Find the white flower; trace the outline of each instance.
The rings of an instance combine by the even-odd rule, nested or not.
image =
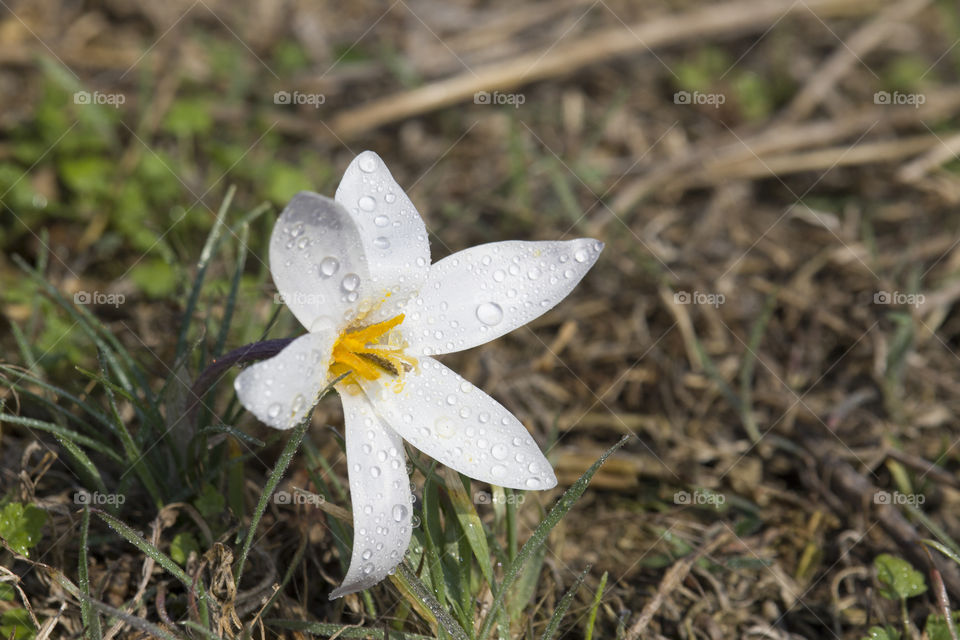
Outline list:
[[[279,429],[289,429],[305,419],[321,390],[336,376],[350,372],[336,387],[343,404],[348,470],[354,517],[353,557],[344,584],[331,594],[331,599],[370,587],[383,579],[402,559],[411,537],[411,500],[403,440],[448,466],[477,480],[515,489],[549,489],[557,484],[552,468],[520,421],[500,404],[432,357],[481,345],[533,320],[562,300],[596,261],[604,245],[590,238],[559,242],[498,242],[470,248],[431,264],[427,233],[419,214],[376,153],[365,151],[348,168],[333,200],[311,192],[299,192],[284,210],[271,235],[269,257],[272,276],[284,301],[308,331],[276,356],[247,368],[234,381],[239,400],[264,423]]]

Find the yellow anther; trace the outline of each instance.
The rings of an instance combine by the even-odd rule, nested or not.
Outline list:
[[[403,322],[404,315],[400,314],[387,320],[366,326],[356,323],[342,332],[334,346],[330,370],[334,377],[350,372],[343,382],[357,384],[357,376],[369,380],[378,380],[383,373],[388,373],[400,380],[405,372],[418,366],[415,359],[405,355],[403,351],[407,345],[398,332],[391,331]],[[362,315],[358,322],[364,321]]]

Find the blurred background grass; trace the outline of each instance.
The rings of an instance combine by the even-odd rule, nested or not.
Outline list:
[[[547,449],[563,483],[571,483],[622,432],[635,437],[597,476],[575,519],[564,522],[552,538],[541,602],[549,609],[588,561],[594,565],[575,609],[586,609],[604,571],[610,572],[599,623],[610,633],[675,637],[860,637],[873,622],[898,619],[897,606],[874,595],[869,567],[884,550],[924,561],[915,539],[934,536],[953,548],[960,531],[956,505],[960,259],[959,177],[960,17],[953,2],[738,2],[707,5],[686,1],[431,2],[144,2],[5,2],[0,15],[0,297],[5,321],[23,328],[38,362],[21,362],[6,325],[1,339],[7,360],[65,382],[96,360],[83,333],[10,260],[15,253],[34,263],[49,249],[45,278],[68,296],[90,292],[123,297],[90,307],[160,380],[173,365],[176,330],[206,237],[229,185],[235,186],[234,211],[274,208],[254,221],[228,349],[258,338],[275,309],[265,247],[277,211],[301,188],[331,195],[351,157],[368,147],[381,154],[426,221],[435,258],[485,241],[595,236],[608,244],[599,264],[568,300],[531,326],[490,345],[448,358],[452,366],[516,412]],[[196,321],[215,333],[238,257],[236,238],[229,237],[210,266]],[[671,583],[668,569],[728,531],[735,534]],[[317,408],[314,439],[323,447],[333,440],[319,425],[342,424],[335,402]],[[873,504],[875,488],[925,498],[922,506]],[[16,470],[25,439],[3,440],[5,469]],[[920,598],[910,601],[916,625],[937,606]],[[271,336],[300,331],[285,310]],[[954,603],[960,580],[942,567]]]

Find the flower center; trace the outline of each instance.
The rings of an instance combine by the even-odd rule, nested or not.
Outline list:
[[[348,373],[343,382],[356,384],[358,376],[367,380],[377,380],[384,372],[400,379],[405,372],[416,367],[417,363],[415,359],[405,355],[404,349],[408,346],[399,332],[393,330],[404,321],[404,315],[400,314],[387,320],[364,326],[355,324],[342,332],[335,343],[330,371],[333,377]]]

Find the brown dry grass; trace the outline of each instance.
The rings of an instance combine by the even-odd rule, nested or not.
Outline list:
[[[15,4],[0,20],[0,78],[6,131],[29,119],[36,55],[54,55],[92,86],[134,92],[139,72],[146,74],[148,99],[140,99],[123,158],[139,155],[178,94],[207,81],[212,74],[201,40],[243,41],[244,66],[259,82],[246,97],[217,104],[212,116],[241,145],[253,144],[260,132],[243,128],[250,108],[283,139],[282,155],[316,154],[336,169],[315,188],[328,193],[353,153],[368,147],[383,155],[428,222],[436,257],[488,240],[594,236],[608,243],[600,263],[570,298],[531,326],[483,348],[449,358],[453,367],[515,411],[548,448],[562,484],[571,482],[621,433],[636,436],[599,474],[584,499],[554,533],[538,602],[548,611],[586,563],[595,565],[572,610],[580,619],[604,571],[610,576],[599,617],[598,637],[658,637],[857,638],[873,623],[896,621],[897,607],[877,596],[870,566],[878,552],[896,553],[929,570],[917,538],[936,537],[914,513],[872,502],[875,489],[894,490],[897,470],[906,470],[930,523],[957,540],[957,450],[960,230],[955,213],[960,194],[956,169],[958,88],[953,5],[924,2],[739,2],[707,7],[687,2],[395,3],[357,2],[337,7],[301,3],[107,2],[87,6],[42,0]],[[93,283],[108,283],[115,273],[75,239],[99,236],[94,219],[49,222],[55,252]],[[711,90],[727,96],[722,106],[675,104],[679,69],[706,48],[724,52],[732,67],[707,72]],[[146,346],[168,354],[171,302],[142,302],[120,312]],[[914,91],[926,97],[921,106],[875,104],[874,91],[891,90],[892,67],[908,56],[931,67]],[[98,560],[122,601],[137,589],[139,563],[121,552]],[[310,61],[305,71],[280,77],[266,60],[285,39],[299,43]],[[279,108],[269,102],[274,90],[324,92],[323,110]],[[772,108],[752,117],[750,98],[731,82],[741,72],[758,77]],[[726,499],[721,508],[675,504],[674,493],[706,488]],[[521,93],[526,101],[517,109],[472,103],[480,90]],[[877,292],[923,293],[920,306],[875,304]],[[723,295],[723,304],[677,304],[677,292]],[[960,576],[938,560],[952,603],[960,602]],[[938,606],[927,595],[910,601],[915,625]],[[55,262],[50,277],[65,290],[82,288]],[[36,252],[36,238],[25,234],[6,251]],[[4,460],[14,469],[19,440],[4,437]],[[318,411],[317,424],[340,424],[333,404]],[[331,568],[329,553],[314,548],[314,568]],[[201,194],[217,176],[187,176]],[[267,318],[267,291],[247,308]],[[366,53],[360,60],[339,57],[353,45]],[[60,606],[54,591],[37,608]],[[12,265],[0,262],[3,278],[14,277]],[[566,638],[582,634],[582,619]],[[53,527],[69,530],[65,515]],[[116,260],[137,259],[120,249]]]

